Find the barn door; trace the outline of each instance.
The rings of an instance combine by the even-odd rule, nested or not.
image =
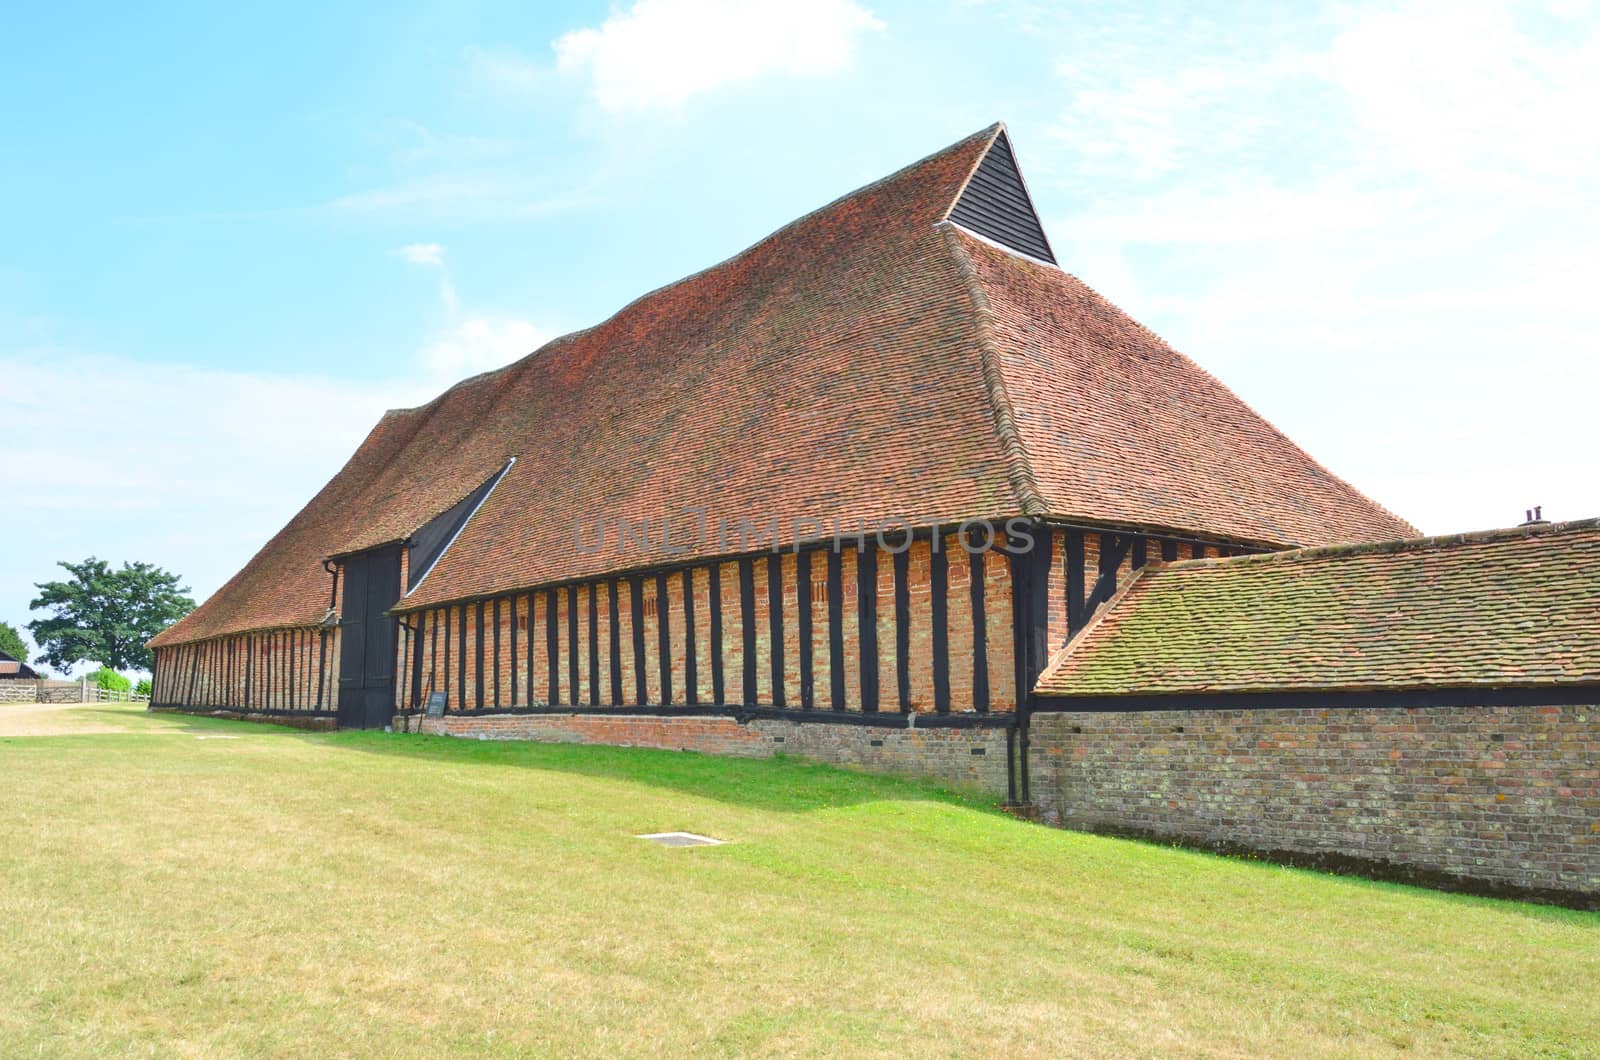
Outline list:
[[[381,728],[390,722],[393,710],[396,655],[396,622],[387,612],[398,601],[400,593],[400,550],[396,546],[352,555],[343,562],[344,583],[340,625],[341,633],[338,723],[341,728]]]

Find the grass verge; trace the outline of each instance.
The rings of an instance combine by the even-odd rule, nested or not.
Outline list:
[[[16,1054],[309,1055],[560,1052],[967,1055],[1357,1053],[1593,1055],[1600,1040],[1600,915],[1437,893],[1038,827],[1003,816],[990,803],[924,785],[787,760],[742,761],[671,752],[482,742],[371,733],[317,734],[89,704],[116,733],[0,738],[0,1053]],[[668,850],[632,837],[675,829],[731,839],[725,847]]]

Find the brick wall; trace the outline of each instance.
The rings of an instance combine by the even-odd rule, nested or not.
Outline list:
[[[1600,893],[1600,706],[1547,707],[1357,708],[1039,714],[1032,723],[1032,794],[1046,820],[1071,827],[1147,834],[1272,852],[1358,859],[1426,874],[1438,873],[1517,888]]]
[[[502,714],[412,719],[412,727],[428,733],[462,737],[658,748],[747,757],[767,757],[784,752],[847,767],[930,778],[1003,797],[1007,786],[1006,735],[1004,729],[894,728],[849,724],[805,723],[759,718],[745,723],[727,717],[691,717]]]

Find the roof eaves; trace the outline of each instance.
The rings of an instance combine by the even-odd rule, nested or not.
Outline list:
[[[942,226],[949,226],[976,240],[993,247],[1002,252],[1016,257],[1035,265],[1063,272],[1059,264],[1036,257],[967,227],[956,220],[947,218],[937,223]]]
[[[406,545],[410,539],[409,535],[389,539],[353,549],[330,554],[324,558],[326,562],[333,563],[343,561],[370,551],[392,547]]]
[[[1221,565],[1243,566],[1259,564],[1287,564],[1329,558],[1403,554],[1412,552],[1441,551],[1457,548],[1535,538],[1564,536],[1568,534],[1600,531],[1600,517],[1559,523],[1538,524],[1424,537],[1395,539],[1386,541],[1342,544],[1295,548],[1250,555],[1183,560],[1167,564],[1168,569],[1181,570],[1215,567]]]
[[[1133,522],[1089,516],[1062,510],[1047,513],[1041,520],[1047,524],[1062,529],[1092,532],[1114,532],[1134,534],[1213,546],[1222,546],[1253,549],[1269,552],[1276,552],[1294,548],[1290,543],[1262,538],[1250,538],[1224,533],[1207,533],[1185,525],[1148,522]],[[1160,561],[1167,566],[1189,561]]]

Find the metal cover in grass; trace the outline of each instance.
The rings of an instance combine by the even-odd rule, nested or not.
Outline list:
[[[686,847],[710,845],[722,845],[725,841],[703,835],[680,831],[668,832],[638,835],[637,838],[653,841],[662,845],[672,847]]]

